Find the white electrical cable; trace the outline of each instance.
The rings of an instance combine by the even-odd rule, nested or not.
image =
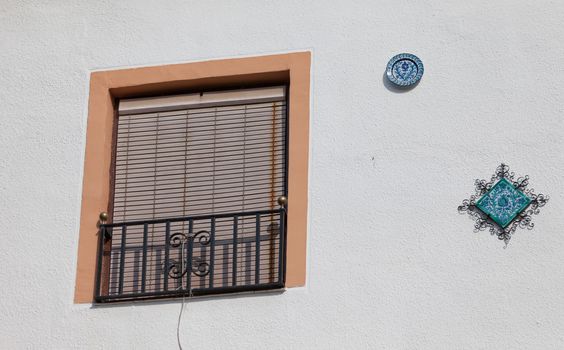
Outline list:
[[[180,338],[180,330],[181,320],[184,308],[185,302],[185,295],[184,293],[182,300],[182,302],[180,312],[178,317],[177,330],[177,341],[179,349],[179,350],[183,350],[183,349]]]
[[[179,349],[179,350],[183,350],[183,349],[180,338],[180,328],[183,312],[185,305],[186,295],[184,292],[183,294],[180,312],[178,317],[177,328],[177,342]],[[185,242],[184,240],[181,244],[181,262],[185,261],[184,260],[184,250]],[[187,273],[191,273],[191,268],[189,262],[186,262],[186,265]],[[189,295],[191,298],[192,294],[192,290],[190,285]],[[177,288],[178,289],[182,288],[182,284]]]

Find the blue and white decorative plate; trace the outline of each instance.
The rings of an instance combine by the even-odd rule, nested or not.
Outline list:
[[[391,58],[387,65],[386,74],[388,79],[395,84],[402,87],[406,87],[417,83],[421,78],[424,72],[423,62],[417,56],[407,53],[402,53]]]

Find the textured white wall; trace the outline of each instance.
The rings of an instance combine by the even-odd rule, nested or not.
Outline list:
[[[102,306],[73,305],[89,74],[91,70],[304,50],[313,51],[312,90],[310,207],[307,286],[280,294],[211,298],[188,302],[180,333],[185,349],[313,349],[564,349],[564,203],[564,2],[543,0],[471,1],[422,1],[404,0],[324,2],[292,1],[138,1],[3,1],[0,5],[0,345],[4,349],[128,349],[175,349],[179,300]],[[472,221],[456,212],[457,206],[473,189],[473,179],[488,177],[502,160],[520,174],[530,174],[533,187],[552,196],[532,231],[518,231],[508,247],[487,233],[472,233]],[[389,57],[404,51],[415,53],[423,60],[427,71],[418,87],[407,93],[390,92],[382,83],[384,69]]]

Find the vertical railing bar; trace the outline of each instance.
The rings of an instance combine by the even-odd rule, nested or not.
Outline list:
[[[222,259],[223,264],[222,269],[222,274],[221,287],[225,287],[229,286],[228,279],[229,281],[229,266],[230,262],[229,257],[229,245],[223,244],[221,244],[223,254],[221,259]]]
[[[210,260],[209,277],[209,288],[213,288],[213,284],[214,272],[215,249],[215,217],[212,217],[211,219],[210,248]]]
[[[122,294],[123,292],[124,279],[125,257],[126,235],[126,225],[122,225],[121,239],[120,260],[119,279],[118,294]]]
[[[147,258],[147,254],[148,232],[148,225],[146,222],[144,225],[143,233],[143,237],[142,268],[142,269],[141,292],[144,293],[146,289],[146,280]]]
[[[103,291],[107,289],[108,296],[113,295],[117,295],[118,288],[119,282],[118,280],[119,276],[119,260],[118,262],[119,256],[119,247],[112,252],[110,252],[110,259],[111,265],[109,271],[110,275],[109,276],[108,284],[107,288],[102,287]]]
[[[187,272],[186,285],[186,289],[189,293],[191,290],[191,283],[192,267],[193,245],[193,221],[191,218],[189,221],[187,248],[186,270]]]
[[[278,279],[279,283],[284,283],[285,277],[284,279],[285,271],[285,261],[284,257],[285,253],[284,245],[285,237],[285,208],[281,207],[279,211],[280,222],[279,229],[279,246],[278,269]]]
[[[105,236],[105,232],[106,228],[102,225],[100,228],[99,234],[98,251],[97,270],[96,279],[95,292],[95,296],[98,297],[102,295],[100,288],[101,288],[102,270],[102,265],[104,245]]]
[[[237,253],[238,255],[237,249],[238,221],[238,217],[234,215],[233,222],[233,260],[232,281],[232,285],[236,287],[237,281]]]
[[[256,227],[255,248],[255,284],[259,284],[260,280],[259,271],[260,273],[260,214],[256,214]]]
[[[179,264],[180,268],[179,270],[181,274],[179,278],[177,279],[176,280],[176,284],[175,288],[178,289],[182,289],[184,283],[183,282],[183,278],[182,271],[184,271],[184,267],[185,261],[183,261],[184,256],[185,257],[184,253],[185,245],[187,245],[187,242],[178,246],[178,254],[180,258],[179,260]]]
[[[169,262],[170,238],[170,223],[168,220],[165,225],[165,259],[163,277],[163,287],[164,291],[168,291],[168,278]]]
[[[131,292],[136,293],[138,292],[139,286],[139,278],[140,270],[139,272],[140,264],[139,259],[140,255],[140,251],[137,249],[135,249],[131,252],[133,253],[132,272],[133,272],[132,277],[132,288]]]
[[[151,258],[151,265],[150,263],[151,268],[154,268],[154,278],[152,282],[153,286],[153,288],[156,292],[161,290],[161,274],[160,263],[162,255],[162,250],[163,250],[160,246],[158,247],[153,247],[152,245],[151,249],[151,253],[155,255],[155,259]],[[153,230],[154,232],[154,228],[153,226]],[[152,262],[156,261],[156,263]]]
[[[250,241],[246,243],[245,250],[245,259],[242,260],[245,262],[245,267],[243,271],[245,272],[245,284],[250,285],[251,283],[251,247],[252,243]]]
[[[207,260],[207,246],[200,244],[199,255],[200,262],[197,263],[208,261]],[[201,275],[199,279],[199,287],[201,288],[205,288],[206,277],[205,275]],[[211,241],[211,236],[210,239]]]

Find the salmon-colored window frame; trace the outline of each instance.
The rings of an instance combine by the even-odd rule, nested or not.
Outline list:
[[[310,76],[311,52],[297,52],[286,54],[219,60],[117,70],[93,72],[90,77],[90,86],[80,224],[75,294],[74,303],[88,303],[93,301],[95,280],[98,233],[97,224],[100,212],[111,212],[111,197],[112,155],[116,116],[115,101],[122,98],[169,94],[187,91],[285,83],[289,85],[288,193],[286,270],[285,287],[296,287],[305,285],[306,266],[309,135]]]

